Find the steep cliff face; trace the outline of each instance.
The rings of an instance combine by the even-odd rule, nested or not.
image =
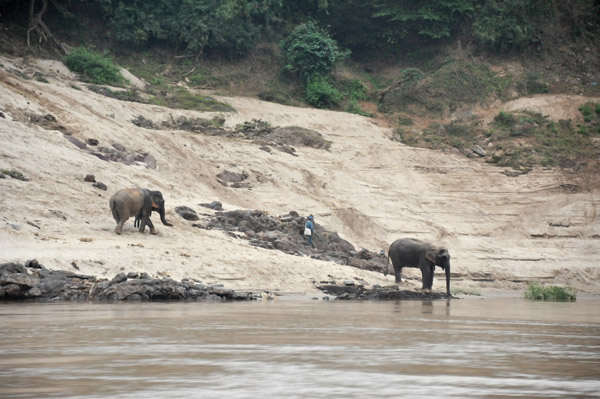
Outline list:
[[[571,285],[588,292],[600,293],[600,239],[598,171],[577,175],[550,168],[537,168],[526,174],[511,177],[504,169],[456,153],[413,148],[392,140],[393,131],[359,115],[285,106],[242,97],[218,97],[237,112],[203,113],[117,100],[93,92],[56,63],[0,57],[0,170],[7,170],[0,182],[0,262],[19,261],[36,258],[48,268],[77,270],[82,273],[110,277],[120,272],[138,272],[199,280],[206,284],[224,283],[234,289],[262,288],[278,291],[311,292],[318,282],[352,278],[370,284],[393,284],[393,277],[313,258],[257,247],[241,237],[245,232],[199,229],[174,211],[179,205],[193,208],[202,220],[217,212],[198,204],[220,201],[224,210],[257,209],[275,216],[295,211],[304,216],[314,214],[316,221],[355,246],[378,253],[399,237],[415,237],[445,244],[452,254],[454,287],[514,289],[533,279]],[[175,226],[163,226],[153,214],[159,235],[139,234],[133,227],[133,219],[126,223],[123,236],[114,235],[115,223],[109,210],[108,199],[120,187],[142,187],[161,191],[166,201],[167,217]],[[329,148],[280,143],[232,134],[211,134],[211,130],[183,131],[174,120],[209,120],[224,119],[223,130],[257,119],[276,127],[298,127],[318,132]],[[498,104],[484,112],[494,115],[503,107],[518,110],[533,106],[550,115],[558,104],[563,112],[574,112],[582,102],[600,99],[544,95],[542,100]],[[408,286],[420,287],[420,274],[407,269]],[[148,129],[132,123],[142,117],[156,128]],[[442,274],[434,281],[434,289],[444,289]],[[83,181],[89,173],[97,181]]]

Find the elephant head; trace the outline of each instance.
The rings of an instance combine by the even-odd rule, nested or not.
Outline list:
[[[447,249],[443,248],[436,248],[426,253],[426,259],[436,265],[440,267],[445,271],[446,279],[447,295],[450,296],[450,274],[451,270],[450,265],[450,255]]]
[[[152,210],[156,211],[159,213],[161,221],[164,225],[168,226],[172,226],[172,224],[166,221],[165,214],[165,208],[164,206],[165,202],[161,192],[159,191],[150,191],[150,196],[152,204]]]

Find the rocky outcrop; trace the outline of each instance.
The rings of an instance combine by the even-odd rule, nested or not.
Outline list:
[[[250,292],[237,292],[219,285],[213,286],[207,286],[191,280],[176,281],[169,278],[153,278],[147,273],[120,273],[110,280],[84,275],[62,270],[49,270],[34,260],[27,262],[25,266],[19,263],[8,263],[0,264],[0,300],[45,300],[86,301],[90,300],[101,301],[189,301],[214,300],[218,301],[241,300],[250,300],[258,297]]]
[[[431,300],[448,298],[445,294],[434,292],[429,292],[405,290],[399,290],[399,287],[395,285],[382,287],[376,285],[371,288],[366,288],[362,285],[350,285],[352,284],[336,285],[329,284],[316,287],[329,295],[334,295],[339,300]]]
[[[227,231],[234,237],[249,240],[251,244],[259,247],[281,251],[292,255],[305,256],[372,271],[383,272],[386,264],[386,254],[379,254],[364,249],[357,251],[351,243],[343,239],[335,232],[328,230],[316,222],[312,248],[307,245],[307,239],[303,235],[306,218],[293,211],[285,215],[276,217],[259,210],[237,210],[227,212],[218,212],[213,216],[192,225],[196,227],[206,229],[215,229]]]
[[[175,208],[175,212],[180,215],[183,219],[194,221],[199,220],[199,217],[195,210],[189,207],[185,206],[179,206]]]

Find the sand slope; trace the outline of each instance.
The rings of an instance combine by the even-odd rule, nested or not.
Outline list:
[[[172,130],[150,130],[137,127],[130,121],[140,115],[156,123],[180,116],[211,118],[214,114],[177,110],[112,99],[93,93],[67,72],[61,64],[0,57],[0,112],[0,169],[18,170],[31,180],[0,179],[0,262],[36,258],[47,267],[110,277],[121,271],[146,271],[152,274],[194,278],[209,284],[222,283],[231,288],[314,293],[314,281],[352,279],[370,284],[393,284],[393,277],[321,261],[256,248],[221,231],[196,229],[174,212],[175,206],[186,205],[201,213],[214,212],[197,204],[219,200],[226,210],[251,208],[281,215],[293,209],[303,215],[314,214],[318,222],[337,232],[360,249],[385,250],[394,239],[410,236],[445,243],[453,256],[454,287],[521,289],[521,282],[536,279],[571,285],[587,292],[600,293],[600,226],[598,222],[597,176],[575,176],[544,168],[513,178],[500,173],[504,170],[457,154],[412,148],[390,140],[391,130],[376,125],[372,120],[347,113],[289,107],[248,98],[219,98],[236,108],[237,113],[223,114],[229,127],[256,117],[277,126],[299,126],[317,130],[333,143],[329,151],[296,147],[298,157],[279,151],[266,152],[250,142]],[[165,227],[153,216],[160,233],[156,236],[135,232],[132,220],[126,223],[122,237],[112,233],[115,226],[107,204],[111,194],[122,187],[144,187],[161,190],[166,200],[168,218],[175,226]],[[151,154],[157,159],[157,169],[102,160],[66,141],[63,130],[82,140],[97,139],[102,147],[117,143],[132,151]],[[568,116],[585,98],[544,97],[504,104],[504,110],[560,106]],[[224,187],[215,176],[224,170],[247,173],[250,188]],[[103,192],[82,179],[89,173],[109,187]],[[36,119],[49,113],[56,118],[49,129]],[[443,274],[437,275],[433,289],[444,290]],[[419,279],[407,281],[407,286],[420,287],[420,274],[408,272]],[[18,76],[33,77],[37,70],[49,83]]]

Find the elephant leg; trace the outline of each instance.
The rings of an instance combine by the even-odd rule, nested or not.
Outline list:
[[[434,276],[435,270],[435,265],[432,265],[430,271],[430,278],[428,283],[428,287],[431,291],[432,288]]]
[[[122,219],[118,221],[117,225],[114,231],[116,234],[120,235],[122,234],[122,230],[123,226],[127,219],[126,218],[122,218]]]
[[[150,229],[150,234],[158,234],[158,232],[155,228],[149,217],[146,218],[146,223]]]
[[[395,282],[398,284],[402,282],[401,276],[402,268],[403,267],[398,267],[400,268],[395,268]]]
[[[144,233],[146,225],[147,225],[148,221],[148,217],[146,216],[142,216],[140,217],[139,226],[139,231],[140,233]]]
[[[421,268],[422,276],[422,290],[432,289],[430,285],[429,285],[431,278],[431,269],[427,266]]]

